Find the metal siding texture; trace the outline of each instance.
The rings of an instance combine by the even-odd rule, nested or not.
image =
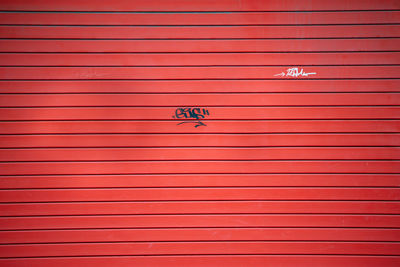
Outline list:
[[[0,7],[0,266],[15,267],[198,266],[328,267],[347,266],[355,267],[400,266],[400,79],[400,4],[398,0],[311,1],[277,0],[168,0],[123,0],[53,1],[3,0]]]

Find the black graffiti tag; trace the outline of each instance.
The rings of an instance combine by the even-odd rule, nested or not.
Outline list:
[[[186,123],[195,123],[194,127],[196,128],[200,126],[206,126],[206,124],[200,121],[200,120],[205,118],[210,115],[208,110],[204,108],[190,108],[187,107],[183,108],[176,108],[175,113],[172,117],[176,119],[188,119],[188,121],[184,121],[177,124],[178,125]]]

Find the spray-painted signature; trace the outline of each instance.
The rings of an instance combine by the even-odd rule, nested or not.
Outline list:
[[[176,125],[178,125],[186,123],[195,123],[194,127],[196,128],[200,126],[205,126],[207,125],[199,120],[203,119],[207,116],[209,116],[209,112],[207,109],[203,108],[176,108],[175,113],[172,117],[176,119],[191,119],[193,120],[185,121],[181,122]]]
[[[286,70],[286,74],[285,72],[278,73],[280,74],[276,74],[273,76],[288,77],[306,77],[310,75],[314,75],[318,73],[314,72],[312,72],[306,73],[301,67],[300,71],[299,68],[295,67],[294,68],[290,68]]]

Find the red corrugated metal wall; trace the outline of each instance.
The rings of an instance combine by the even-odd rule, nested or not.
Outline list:
[[[40,0],[2,0],[0,4],[0,190],[0,266],[58,267],[159,266],[293,266],[297,267],[322,266],[400,266],[400,189],[400,134],[400,72],[400,0],[337,0],[333,1],[253,0],[203,0],[199,1],[167,0],[79,0],[62,1]]]

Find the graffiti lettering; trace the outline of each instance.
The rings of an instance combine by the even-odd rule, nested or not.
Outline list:
[[[209,116],[209,112],[207,109],[203,108],[188,108],[184,107],[186,108],[176,108],[175,113],[172,117],[176,119],[189,119],[189,121],[184,121],[177,124],[178,125],[180,125],[186,123],[195,123],[194,127],[196,128],[200,126],[205,126],[207,125],[200,121],[200,119],[204,119],[207,116]]]
[[[285,72],[278,73],[280,74],[276,74],[273,76],[288,77],[296,77],[294,78],[301,77],[307,77],[310,75],[314,75],[318,74],[316,72],[312,72],[306,73],[301,67],[300,71],[299,68],[295,67],[294,68],[290,68],[286,70],[286,74]]]

